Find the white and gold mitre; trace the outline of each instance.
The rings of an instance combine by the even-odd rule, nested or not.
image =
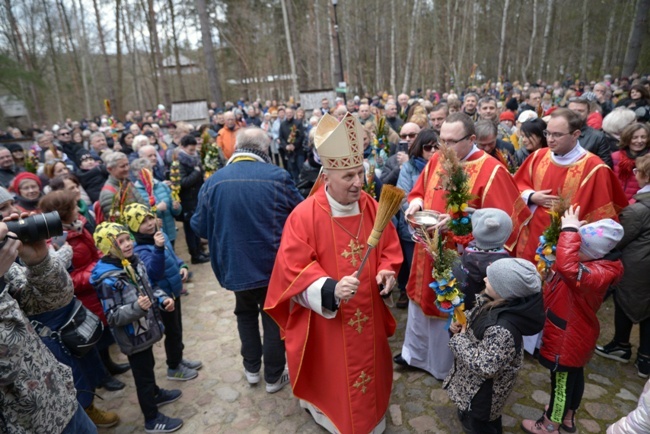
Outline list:
[[[340,122],[334,117],[328,114],[324,114],[316,128],[314,139],[315,148],[320,158],[323,168],[328,169],[346,169],[356,167],[363,164],[363,127],[357,118],[348,112]]]

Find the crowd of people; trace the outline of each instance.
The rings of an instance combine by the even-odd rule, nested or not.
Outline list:
[[[288,386],[314,420],[331,432],[383,432],[394,369],[422,369],[444,384],[467,433],[501,433],[501,411],[529,350],[549,372],[550,400],[539,419],[521,421],[528,433],[574,432],[584,386],[584,368],[593,353],[625,363],[632,359],[630,336],[634,323],[641,326],[635,365],[640,378],[650,377],[650,316],[647,273],[650,230],[650,83],[645,77],[605,78],[601,82],[493,83],[456,92],[416,91],[395,96],[385,92],[348,99],[324,100],[313,110],[278,101],[244,101],[208,106],[209,122],[199,126],[171,119],[162,105],[150,112],[129,111],[122,120],[105,115],[94,120],[64,121],[51,126],[0,131],[0,213],[5,220],[57,211],[65,234],[46,241],[17,242],[0,223],[2,287],[0,303],[0,337],[9,350],[0,356],[0,429],[10,432],[90,432],[119,423],[119,415],[94,406],[95,389],[119,390],[126,385],[114,376],[132,370],[146,432],[171,432],[180,428],[184,421],[166,416],[157,408],[180,399],[183,391],[162,389],[156,385],[152,344],[164,339],[168,380],[193,381],[203,363],[184,357],[182,303],[191,266],[210,262],[220,286],[233,292],[245,379],[253,386],[264,378],[268,394]],[[469,198],[462,211],[472,226],[471,237],[452,242],[461,254],[454,273],[465,295],[467,322],[448,322],[449,313],[438,308],[431,284],[436,261],[414,237],[411,217],[420,211],[435,211],[439,219],[434,228],[449,238],[454,220],[443,178],[452,154],[466,175]],[[61,337],[80,308],[99,318],[101,336],[81,355]],[[397,186],[408,195],[372,250],[366,254],[366,242],[378,217],[383,188]],[[394,288],[397,308],[408,309],[405,337],[400,354],[391,355],[387,340],[397,327],[388,306]],[[597,312],[607,293],[613,293],[615,336],[600,346]],[[540,255],[540,241],[555,222],[559,235],[551,253]],[[624,426],[649,427],[650,421],[636,414],[610,427],[611,432],[622,432]],[[189,265],[176,254],[177,222],[182,224]],[[114,343],[128,358],[129,364],[114,363],[109,350]]]

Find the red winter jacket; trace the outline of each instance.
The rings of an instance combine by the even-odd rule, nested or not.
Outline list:
[[[74,231],[69,231],[67,237],[67,241],[71,246],[73,250],[72,264],[73,269],[70,273],[73,282],[75,294],[82,304],[98,316],[106,326],[107,324],[103,309],[96,291],[89,281],[93,269],[97,262],[102,256],[101,252],[96,248],[93,238],[89,231],[84,228],[80,234]],[[80,215],[78,216],[84,226],[86,222],[84,217]]]
[[[555,275],[545,288],[543,293],[546,316],[540,351],[540,363],[552,370],[563,370],[562,367],[576,368],[585,366],[591,357],[601,328],[596,314],[601,305],[608,287],[620,279],[623,273],[623,266],[620,260],[600,259],[581,263],[579,259],[581,240],[580,234],[572,231],[563,231],[560,235],[556,252]]]

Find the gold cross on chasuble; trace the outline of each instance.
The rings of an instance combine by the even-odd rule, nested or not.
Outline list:
[[[368,316],[363,315],[363,314],[358,307],[357,310],[355,314],[354,313],[354,318],[351,318],[347,325],[349,325],[357,330],[357,331],[360,335],[363,329],[363,323],[369,320]]]
[[[353,267],[356,267],[357,263],[361,261],[361,254],[363,250],[363,245],[357,242],[353,239],[351,239],[348,245],[349,250],[344,250],[341,254],[344,258],[349,259]],[[358,259],[354,256],[357,255]]]
[[[360,393],[365,394],[367,389],[366,386],[372,379],[372,377],[371,377],[364,372],[366,371],[362,371],[356,382],[352,386],[360,390],[362,392]]]

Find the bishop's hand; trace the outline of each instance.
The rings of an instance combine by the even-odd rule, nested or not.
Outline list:
[[[361,282],[357,278],[357,271],[351,275],[343,277],[336,285],[335,289],[334,294],[339,300],[350,300],[356,293]]]

